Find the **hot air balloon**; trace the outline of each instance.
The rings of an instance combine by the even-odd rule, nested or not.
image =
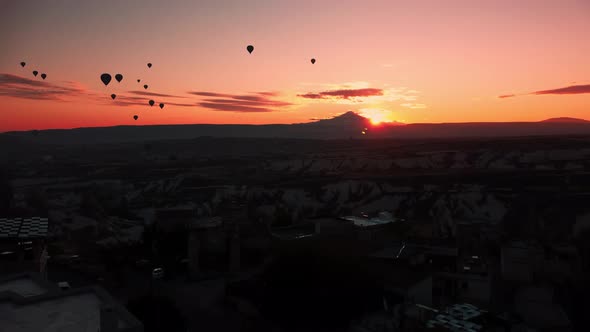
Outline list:
[[[135,115],[133,116],[134,120],[137,120],[139,118],[137,117],[139,116]]]
[[[138,84],[140,81],[140,79],[137,79]]]
[[[111,98],[114,100],[116,98],[116,94],[111,94]]]
[[[254,48],[252,45],[248,45],[247,47],[247,51],[251,54],[253,52]]]
[[[315,64],[316,61],[315,58],[312,58],[311,61],[312,64]]]
[[[38,75],[38,71],[34,71],[32,72],[35,77]]]
[[[116,73],[115,78],[118,82],[121,82],[123,78],[123,75],[121,74],[117,74]]]
[[[143,86],[145,90],[146,89],[148,88],[148,85],[145,85]]]
[[[152,67],[152,63],[148,63],[147,65],[149,69],[150,68]]]
[[[101,80],[106,87],[110,82],[112,78],[110,74],[106,73],[103,73],[100,77]]]
[[[149,100],[149,105],[152,106],[154,105],[154,100]]]
[[[24,62],[22,62],[20,63],[21,67],[25,67],[26,63]]]
[[[162,103],[160,103],[159,106],[162,110],[164,106],[164,104]]]
[[[48,76],[44,73],[42,73],[41,76],[41,77],[43,80]]]

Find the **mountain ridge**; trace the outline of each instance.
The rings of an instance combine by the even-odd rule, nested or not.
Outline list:
[[[555,118],[534,122],[483,122],[461,123],[418,123],[402,125],[384,122],[373,125],[369,119],[354,112],[350,111],[335,117],[306,123],[288,124],[243,125],[239,124],[192,124],[170,125],[127,125],[107,127],[93,127],[66,129],[53,129],[34,131],[14,131],[0,134],[6,143],[7,138],[20,138],[29,143],[52,144],[81,144],[118,143],[178,139],[192,139],[204,136],[217,137],[320,139],[347,139],[386,138],[414,139],[425,138],[466,137],[542,136],[547,135],[581,135],[590,133],[590,121],[572,118]]]

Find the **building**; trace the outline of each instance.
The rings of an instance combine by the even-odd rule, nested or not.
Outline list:
[[[41,259],[45,248],[46,239],[48,232],[49,223],[47,218],[39,217],[32,217],[30,218],[0,218],[0,273],[9,273],[17,271],[43,271],[45,261]]]
[[[385,250],[369,255],[365,266],[363,267],[368,273],[370,280],[374,280],[384,291],[387,297],[392,296],[402,300],[403,303],[420,304],[427,306],[432,306],[432,284],[433,280],[432,275],[426,267],[422,264],[417,264],[416,259],[414,254],[409,254],[402,257],[393,251]]]
[[[455,236],[458,248],[462,250],[471,252],[476,251],[483,251],[486,245],[492,242],[500,241],[500,233],[497,225],[494,225],[493,221],[484,219],[471,219],[469,220],[460,220],[456,221],[456,225]]]
[[[188,224],[188,254],[189,274],[195,278],[203,272],[203,268],[211,270],[213,266],[210,263],[218,261],[227,255],[226,238],[223,226],[223,221],[221,217],[205,218],[197,219]]]
[[[102,288],[94,286],[63,290],[56,285],[45,280],[39,274],[17,274],[0,278],[0,326],[4,331],[17,332],[42,331],[51,332],[67,332],[90,331],[113,332],[143,332],[143,325],[121,305],[114,301],[110,295]]]
[[[346,216],[339,218],[342,220],[353,224],[356,231],[358,240],[363,241],[380,241],[387,240],[385,230],[389,229],[389,226],[401,221],[399,219],[395,218],[388,212],[383,211],[376,216],[371,218],[364,216]]]
[[[543,257],[543,253],[542,249],[536,246],[519,241],[514,241],[501,247],[501,273],[503,280],[511,282],[521,282],[525,283],[533,281],[535,267],[542,258]]]
[[[182,232],[186,229],[186,225],[197,219],[197,213],[193,207],[175,207],[171,208],[163,208],[155,210],[155,227],[158,232],[165,232],[169,233],[178,232]]]
[[[426,327],[430,329],[437,327],[450,331],[458,331],[473,332],[482,331],[484,328],[484,323],[482,319],[483,313],[478,307],[463,302],[462,304],[454,304],[437,313],[435,317],[427,321]]]

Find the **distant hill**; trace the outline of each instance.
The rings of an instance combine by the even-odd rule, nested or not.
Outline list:
[[[558,135],[590,135],[590,121],[570,118],[557,118],[536,122],[501,122],[421,124],[382,123],[378,125],[372,125],[370,120],[353,112],[348,112],[336,117],[307,123],[291,124],[253,125],[213,125],[209,124],[175,125],[125,126],[65,129],[19,132],[0,133],[0,150],[8,147],[14,149],[23,144],[89,144],[135,142],[177,139],[191,139],[204,136],[217,137],[324,139],[413,138],[481,137],[535,136]]]
[[[559,117],[555,118],[552,118],[540,121],[541,122],[545,122],[545,123],[549,122],[554,123],[590,123],[590,121],[582,119],[567,117]]]

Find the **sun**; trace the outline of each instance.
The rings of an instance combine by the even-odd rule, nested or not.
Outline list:
[[[371,118],[369,119],[372,125],[377,125],[385,121],[379,118]]]
[[[389,117],[391,116],[391,112],[385,110],[379,109],[362,109],[360,115],[370,120],[371,124],[374,125],[378,125],[385,122],[390,122],[394,121]]]

